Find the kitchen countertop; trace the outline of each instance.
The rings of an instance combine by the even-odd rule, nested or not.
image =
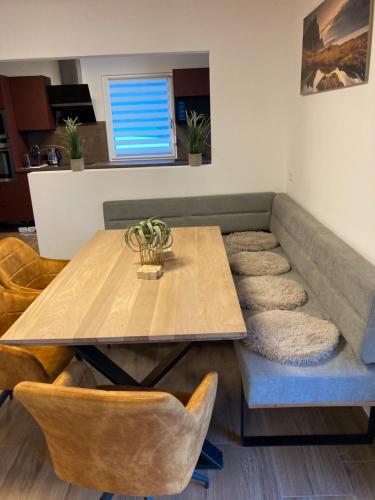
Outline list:
[[[188,166],[188,160],[178,160],[170,161],[166,160],[157,162],[153,161],[131,162],[99,162],[84,166],[88,170],[93,169],[122,168],[146,167],[167,166]],[[45,172],[46,171],[66,171],[71,169],[69,164],[56,166],[48,165],[33,167],[17,168],[15,173]],[[203,160],[203,165],[210,163],[210,160]]]

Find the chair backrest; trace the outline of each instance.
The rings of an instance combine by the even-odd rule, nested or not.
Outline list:
[[[21,315],[35,299],[38,296],[37,293],[27,292],[17,292],[6,289],[0,285],[0,338],[8,329]]]
[[[23,382],[16,387],[15,394],[37,421],[45,434],[55,471],[61,479],[89,488],[133,496],[144,496],[177,494],[185,488],[191,477],[197,462],[208,427],[216,394],[217,374],[213,373],[207,375],[195,392],[186,407],[173,396],[164,392],[112,391],[66,387],[54,385]]]
[[[236,231],[253,230],[268,230],[269,226],[272,203],[275,193],[251,193],[247,194],[240,194],[160,199],[111,201],[104,202],[103,207],[104,220],[106,229],[122,229],[142,219],[157,216],[162,218],[173,227],[214,226],[220,226],[223,234]]]
[[[0,284],[11,289],[13,283],[25,287],[38,288],[38,282],[40,278],[40,257],[31,247],[19,239],[12,237],[0,239]]]
[[[26,348],[4,345],[0,345],[0,390],[11,390],[19,382],[26,379],[31,380],[48,381],[49,377],[44,368],[35,356]],[[0,337],[7,331],[18,318],[38,296],[38,292],[23,292],[8,290],[0,286]]]
[[[271,231],[276,235],[292,264],[303,276],[330,317],[360,359],[365,363],[375,363],[375,266],[370,263],[285,194],[279,194],[274,198],[271,220]]]

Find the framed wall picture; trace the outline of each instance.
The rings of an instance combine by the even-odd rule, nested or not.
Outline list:
[[[301,95],[308,95],[330,90],[344,88],[366,83],[368,80],[373,12],[373,0],[326,0],[304,19],[303,38],[303,48],[301,78]]]

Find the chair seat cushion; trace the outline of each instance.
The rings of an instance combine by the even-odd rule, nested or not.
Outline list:
[[[290,271],[290,265],[287,259],[273,252],[265,251],[261,251],[259,252],[240,252],[229,256],[229,261],[232,272],[237,274],[251,276],[278,275]]]
[[[278,309],[287,310],[291,310],[302,304],[306,301],[306,293],[303,287],[295,281],[277,276],[262,276],[258,277],[249,277],[235,280],[236,289],[241,306],[254,311],[262,311]]]
[[[248,337],[243,340],[243,345],[251,351],[257,352],[272,360],[287,364],[299,364],[314,363],[328,356],[338,344],[339,332],[336,326],[330,322],[301,312],[276,310],[256,314],[247,318]]]
[[[256,251],[269,250],[274,248],[278,246],[278,241],[275,236],[271,233],[260,231],[246,231],[242,232],[235,232],[228,235],[226,239],[228,244],[234,248],[238,250],[251,251]]]

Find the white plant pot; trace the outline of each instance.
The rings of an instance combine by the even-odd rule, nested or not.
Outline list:
[[[196,154],[189,154],[188,157],[189,165],[194,167],[197,166],[201,166],[202,164],[202,154],[200,153]]]
[[[72,159],[70,160],[71,168],[72,171],[83,171],[84,169],[84,158],[79,158],[81,159]]]

